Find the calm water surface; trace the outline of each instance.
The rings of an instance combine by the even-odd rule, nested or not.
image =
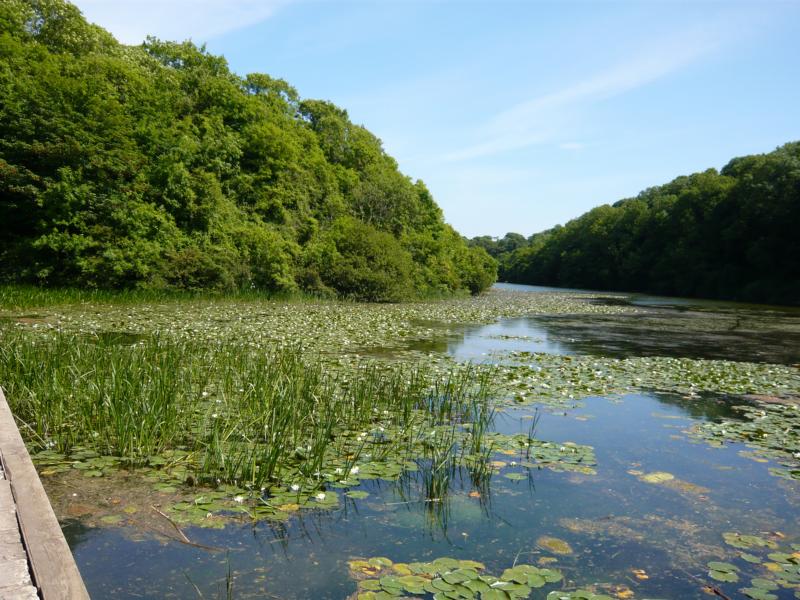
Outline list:
[[[527,481],[513,481],[495,475],[487,498],[468,497],[471,486],[467,473],[457,477],[448,501],[435,509],[423,501],[417,474],[396,482],[365,481],[361,487],[371,493],[367,500],[348,500],[336,511],[308,512],[279,526],[265,522],[216,530],[186,529],[193,541],[227,550],[214,552],[157,539],[143,532],[117,527],[87,528],[78,521],[67,523],[66,533],[93,598],[223,598],[226,572],[233,570],[236,598],[346,598],[355,591],[355,582],[348,576],[347,559],[384,555],[396,561],[425,561],[444,556],[482,561],[496,575],[516,561],[533,564],[549,554],[537,547],[536,540],[545,534],[567,541],[574,551],[551,566],[562,571],[571,586],[611,583],[628,585],[637,598],[705,598],[701,585],[708,583],[706,561],[731,557],[722,540],[722,532],[780,532],[794,542],[800,540],[800,487],[769,474],[770,463],[758,463],[740,454],[741,446],[712,447],[693,441],[683,433],[698,421],[732,416],[729,398],[684,398],[672,395],[635,394],[619,398],[588,398],[576,411],[540,411],[535,435],[542,439],[593,445],[597,459],[597,475],[533,471]],[[624,300],[647,310],[638,315],[508,319],[494,324],[450,330],[438,348],[462,360],[493,362],[508,351],[599,354],[608,356],[667,355],[792,363],[800,361],[800,344],[793,333],[778,335],[781,329],[798,324],[800,313],[775,309],[632,297]],[[528,432],[534,406],[498,413],[495,428],[505,433]],[[648,484],[629,472],[669,471],[678,485]],[[747,322],[774,320],[774,332],[756,334]],[[534,591],[532,598],[541,598],[561,584]],[[635,579],[631,569],[644,569],[650,579]],[[779,590],[779,598],[794,598],[792,591]]]

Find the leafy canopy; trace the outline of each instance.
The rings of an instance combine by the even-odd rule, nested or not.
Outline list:
[[[224,60],[189,42],[175,43],[152,38],[137,47],[120,45],[107,31],[86,22],[77,8],[62,0],[6,0],[0,4],[0,221],[7,226],[0,242],[0,279],[52,285],[109,288],[147,288],[303,290],[379,302],[465,291],[477,293],[493,283],[497,265],[481,248],[472,248],[448,226],[425,185],[402,174],[377,137],[350,121],[346,111],[326,101],[302,99],[287,82],[262,74],[235,75]]]
[[[471,239],[472,246],[483,248],[500,261],[500,278],[511,282],[602,289],[793,304],[800,303],[800,142],[789,143],[770,153],[735,158],[719,172],[713,169],[681,177],[664,185],[643,190],[637,197],[598,207],[562,226],[525,238],[512,233],[497,241],[487,236]]]

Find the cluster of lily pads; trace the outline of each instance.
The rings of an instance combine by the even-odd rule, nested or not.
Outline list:
[[[772,474],[787,479],[800,480],[800,405],[795,403],[759,403],[754,405],[741,405],[733,407],[742,415],[742,420],[726,419],[699,423],[692,428],[691,434],[713,445],[721,446],[727,443],[743,443],[753,450],[753,455],[777,461],[780,466],[768,469]]]
[[[385,421],[361,432],[348,432],[339,443],[337,453],[328,453],[318,477],[310,480],[302,476],[297,463],[304,459],[300,452],[280,469],[279,482],[266,489],[221,483],[205,488],[187,487],[185,483],[199,480],[201,469],[194,454],[183,450],[167,450],[150,460],[148,466],[138,466],[136,473],[156,491],[179,496],[167,507],[176,522],[207,527],[221,527],[225,521],[216,517],[245,516],[255,519],[284,520],[299,510],[338,508],[342,499],[360,500],[369,496],[369,492],[359,488],[363,481],[377,479],[393,481],[408,473],[431,470],[427,449],[438,445],[446,447],[454,467],[469,470],[484,461],[489,476],[496,473],[510,480],[526,480],[530,470],[545,469],[593,474],[596,463],[592,447],[570,442],[556,443],[540,440],[525,434],[509,435],[488,431],[483,442],[487,454],[479,455],[468,453],[471,429],[428,424],[422,429],[425,418],[421,412],[415,410],[407,430]],[[73,469],[87,477],[111,476],[127,463],[120,457],[100,455],[97,451],[84,447],[77,447],[67,455],[48,448],[33,455],[42,476],[47,477]]]
[[[360,304],[320,300],[275,301],[206,299],[134,304],[99,303],[66,305],[42,309],[35,319],[26,319],[22,326],[89,334],[109,332],[149,335],[158,330],[159,334],[210,342],[225,339],[263,347],[302,342],[306,350],[332,353],[357,352],[377,347],[406,348],[408,340],[424,340],[439,336],[442,326],[492,322],[499,318],[541,314],[620,314],[637,312],[636,308],[592,303],[588,300],[613,296],[563,293],[524,294],[501,290],[492,290],[478,297],[449,299],[440,301],[398,304]],[[14,320],[14,312],[0,310],[0,314]]]
[[[559,443],[538,439],[527,434],[508,435],[495,432],[486,433],[486,444],[494,450],[508,456],[520,456],[522,460],[505,463],[501,461],[493,461],[494,466],[517,466],[527,469],[535,469],[547,468],[554,471],[565,471],[578,472],[586,474],[595,474],[596,459],[592,446],[578,444],[570,441]],[[510,478],[511,473],[505,476]]]
[[[358,581],[357,600],[385,600],[398,597],[425,597],[429,595],[435,600],[456,599],[471,600],[512,600],[516,598],[528,598],[533,589],[559,582],[564,578],[557,570],[521,564],[504,570],[500,577],[485,573],[486,567],[480,562],[443,557],[427,562],[395,563],[384,557],[374,557],[367,559],[356,559],[349,561],[350,575]]]
[[[796,368],[770,364],[663,357],[635,357],[620,359],[589,356],[562,356],[543,353],[513,352],[506,356],[499,372],[498,383],[512,400],[518,403],[536,403],[560,406],[578,405],[580,399],[592,396],[620,395],[640,391],[670,392],[692,397],[705,392],[734,395],[755,394],[767,394],[771,395],[800,394],[800,373]]]
[[[793,591],[796,598],[800,598],[800,544],[794,543],[782,548],[775,540],[759,536],[734,532],[727,532],[722,535],[726,544],[740,550],[737,557],[741,567],[729,562],[711,561],[707,564],[709,577],[723,583],[736,584],[746,577],[744,572],[748,572],[750,585],[739,589],[741,593],[753,600],[777,600],[779,596],[773,592],[784,589]]]

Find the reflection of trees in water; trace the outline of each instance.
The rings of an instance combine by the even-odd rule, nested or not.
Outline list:
[[[695,419],[705,419],[715,421],[726,419],[744,420],[742,413],[733,408],[738,405],[753,404],[741,397],[707,393],[702,394],[697,397],[689,398],[675,394],[659,393],[652,393],[653,397],[663,404],[676,407]]]
[[[619,358],[634,356],[666,356],[791,364],[800,361],[800,315],[765,309],[742,309],[676,306],[643,309],[643,313],[616,315],[585,315],[579,316],[555,315],[530,318],[535,325],[546,330],[548,338],[577,353],[601,355]],[[631,304],[629,300],[604,300],[603,304]]]

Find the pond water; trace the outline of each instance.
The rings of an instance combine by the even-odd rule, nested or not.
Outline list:
[[[89,527],[79,519],[64,521],[65,531],[92,598],[226,598],[226,577],[233,577],[233,598],[347,598],[356,593],[357,582],[347,565],[350,559],[386,556],[396,563],[425,562],[442,557],[479,561],[495,576],[517,563],[557,569],[565,579],[533,591],[530,597],[543,598],[553,590],[591,589],[614,598],[781,598],[800,598],[800,575],[783,586],[774,585],[776,564],[796,565],[800,539],[800,482],[770,473],[781,461],[753,455],[743,443],[712,445],[689,434],[700,423],[744,418],[731,407],[750,400],[711,394],[634,393],[620,396],[584,398],[577,408],[529,405],[500,407],[493,423],[504,434],[528,433],[534,425],[536,438],[552,441],[569,453],[569,442],[595,447],[596,474],[520,468],[525,454],[500,453],[491,480],[478,482],[466,471],[454,471],[447,496],[426,502],[424,472],[409,473],[397,481],[363,481],[358,489],[368,492],[367,498],[345,499],[338,509],[303,511],[282,524],[263,521],[217,529],[184,528],[187,537],[204,548],[174,542],[132,527]],[[541,316],[504,319],[491,324],[442,327],[442,338],[406,349],[448,354],[461,361],[504,363],[512,353],[585,354],[609,357],[666,356],[788,364],[800,363],[800,312],[787,309],[617,295],[601,301],[625,303],[641,308],[641,312],[619,315]],[[722,561],[735,567],[736,582],[709,577],[709,561]],[[723,534],[755,535],[764,543],[725,544]],[[505,286],[523,293],[552,292],[552,288]],[[784,553],[783,563],[767,553]],[[722,566],[715,572],[732,579]]]
[[[588,354],[622,358],[632,356],[666,356],[789,364],[800,363],[800,309],[689,299],[657,297],[638,294],[593,300],[599,303],[614,304],[639,308],[640,312],[617,315],[556,315],[502,319],[493,324],[463,328],[457,337],[447,342],[447,352],[461,360],[492,361],[491,356],[516,351],[539,352],[558,354]],[[498,284],[499,289],[531,293],[552,292],[557,288],[504,284]]]

